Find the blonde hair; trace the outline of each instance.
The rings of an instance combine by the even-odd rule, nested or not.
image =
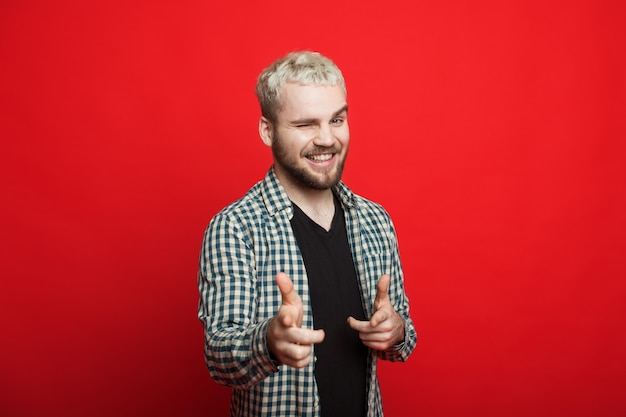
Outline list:
[[[274,124],[276,116],[281,107],[280,90],[286,83],[291,82],[306,85],[339,85],[347,94],[344,77],[338,67],[328,58],[316,52],[305,51],[290,53],[277,60],[261,72],[257,80],[256,93],[261,109],[262,115]]]

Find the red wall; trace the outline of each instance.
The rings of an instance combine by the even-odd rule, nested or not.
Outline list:
[[[0,415],[5,416],[226,416],[229,392],[212,382],[202,362],[202,329],[196,318],[196,267],[203,228],[216,211],[244,193],[267,170],[272,158],[255,133],[258,111],[253,92],[256,74],[274,59],[293,49],[317,49],[339,63],[348,79],[352,146],[345,179],[357,192],[384,204],[395,219],[420,344],[407,364],[384,364],[381,374],[387,416],[626,416],[626,301],[625,222],[626,92],[626,9],[618,1],[437,1],[289,2],[125,1],[1,1],[0,5],[0,164],[2,233],[0,307]]]

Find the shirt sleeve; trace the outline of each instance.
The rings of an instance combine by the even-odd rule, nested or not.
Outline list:
[[[256,262],[251,238],[240,224],[231,217],[219,214],[210,223],[204,235],[198,271],[199,301],[198,316],[204,327],[205,359],[208,370],[215,381],[219,384],[232,387],[248,388],[258,383],[278,370],[277,364],[271,359],[266,342],[266,333],[269,319],[257,320]]]
[[[409,313],[409,301],[405,291],[404,280],[404,276],[401,264],[397,239],[395,230],[391,218],[387,216],[389,224],[387,237],[388,241],[388,247],[391,253],[390,272],[391,279],[389,289],[389,295],[395,309],[403,319],[405,327],[405,337],[404,341],[385,351],[379,351],[378,355],[382,360],[397,361],[406,361],[414,349],[417,343],[417,334],[412,320]]]

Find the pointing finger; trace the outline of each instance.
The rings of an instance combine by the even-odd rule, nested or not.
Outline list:
[[[356,331],[361,332],[371,331],[371,325],[369,321],[364,321],[358,320],[352,317],[348,317],[348,323],[351,328]]]

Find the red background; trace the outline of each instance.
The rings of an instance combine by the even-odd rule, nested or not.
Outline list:
[[[418,347],[407,364],[383,364],[381,376],[387,416],[626,416],[626,269],[625,265],[626,11],[622,1],[465,1],[307,2],[108,1],[3,1],[0,5],[0,165],[2,234],[0,308],[0,415],[5,416],[226,416],[229,391],[212,382],[202,360],[202,329],[196,317],[196,269],[201,236],[209,219],[263,176],[272,159],[255,131],[259,113],[253,92],[256,75],[274,59],[291,50],[316,49],[336,60],[348,81],[352,146],[344,179],[359,193],[384,204],[396,222],[412,311],[420,336]]]

